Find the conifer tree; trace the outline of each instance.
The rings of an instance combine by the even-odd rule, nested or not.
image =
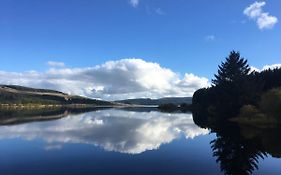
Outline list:
[[[223,61],[219,67],[218,72],[215,76],[215,80],[212,80],[213,86],[216,90],[216,94],[217,94],[214,106],[216,106],[216,112],[220,115],[226,115],[222,118],[227,118],[236,116],[240,108],[246,103],[250,102],[249,97],[252,93],[249,93],[249,87],[251,87],[251,83],[250,85],[247,80],[250,69],[248,63],[246,59],[240,57],[240,53],[238,52],[232,51],[226,59],[224,63]]]
[[[215,75],[215,79],[212,80],[212,82],[215,86],[231,83],[240,83],[242,79],[246,77],[249,74],[250,70],[248,63],[246,59],[240,57],[240,53],[238,52],[232,51],[229,56],[229,57],[226,58],[226,61],[221,63],[221,65],[219,65],[218,73]]]

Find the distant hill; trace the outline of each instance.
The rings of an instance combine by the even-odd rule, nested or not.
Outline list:
[[[105,101],[87,98],[79,96],[68,95],[68,94],[61,92],[52,90],[44,89],[38,89],[20,86],[12,85],[0,85],[0,104],[41,104],[64,105],[79,104],[83,104],[101,106],[111,106],[116,104],[116,103]]]
[[[168,97],[166,98],[153,99],[147,98],[142,98],[130,99],[115,101],[115,102],[127,104],[144,105],[159,105],[171,103],[172,104],[179,105],[183,103],[190,104],[192,103],[192,97]]]
[[[71,114],[77,114],[94,111],[104,109],[106,108],[95,107],[83,108],[79,108],[60,107],[58,108],[24,108],[15,110],[11,108],[1,108],[0,113],[0,126],[3,125],[9,125],[18,124],[36,121],[45,121],[58,119],[63,118]]]

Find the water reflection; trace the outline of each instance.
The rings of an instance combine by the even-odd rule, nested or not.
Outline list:
[[[246,140],[239,137],[233,137],[220,135],[218,134],[217,138],[211,142],[211,146],[213,151],[213,156],[216,157],[216,161],[221,164],[220,165],[221,169],[225,174],[230,175],[246,175],[251,174],[257,169],[258,169],[259,160],[264,158],[266,156],[266,152],[255,142],[250,140]]]
[[[217,138],[210,142],[211,147],[213,152],[213,155],[216,159],[217,163],[219,163],[221,171],[228,175],[249,175],[253,173],[259,169],[259,163],[269,155],[276,158],[281,157],[281,140],[279,139],[281,135],[281,127],[276,126],[272,127],[258,128],[260,127],[253,127],[246,125],[237,125],[237,124],[225,121],[216,121],[212,120],[207,117],[204,117],[205,113],[194,113],[193,119],[195,123],[203,128],[208,128],[212,133],[216,133]],[[208,121],[205,119],[209,119]]]
[[[45,148],[46,150],[62,148],[64,144],[74,143],[89,144],[99,146],[108,151],[115,151],[123,153],[137,154],[149,150],[157,149],[163,144],[169,143],[178,138],[183,134],[186,138],[193,138],[200,135],[204,135],[210,132],[206,129],[201,129],[193,123],[192,114],[175,114],[161,113],[156,111],[146,112],[137,112],[112,109],[108,109],[75,115],[70,114],[61,119],[57,120],[42,122],[36,122],[10,126],[4,126],[0,127],[0,139],[15,138],[20,138],[28,140],[41,139],[46,142]]]

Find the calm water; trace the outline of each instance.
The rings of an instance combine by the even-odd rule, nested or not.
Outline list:
[[[250,157],[260,151],[254,146],[247,150],[248,145],[258,145],[255,143],[245,141],[245,144],[236,148],[235,141],[222,138],[215,133],[211,133],[210,130],[201,128],[194,124],[192,114],[184,113],[169,114],[156,111],[129,111],[114,109],[109,109],[79,114],[64,115],[61,119],[45,121],[36,121],[19,124],[7,125],[0,126],[0,175],[45,174],[59,175],[64,174],[81,174],[85,175],[90,174],[159,174],[164,175],[179,174],[205,174],[212,175],[223,174],[227,172],[235,172],[236,167],[229,161],[237,161],[238,164],[246,160],[252,160]],[[281,175],[281,159],[276,158],[280,156],[281,148],[273,145],[276,159],[270,154],[266,152],[263,159],[257,155],[257,164],[258,170],[254,167],[253,174]],[[231,160],[231,152],[235,152],[240,153],[242,147],[243,151],[236,159]]]

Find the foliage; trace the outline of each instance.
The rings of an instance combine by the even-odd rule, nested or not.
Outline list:
[[[238,52],[232,51],[229,56],[230,57],[227,57],[225,62],[222,62],[220,66],[219,67],[218,72],[215,76],[215,80],[214,78],[212,81],[215,86],[219,86],[221,85],[223,86],[229,84],[236,84],[240,85],[248,74],[250,70],[249,66],[246,59],[240,57],[240,53]]]
[[[158,110],[159,109],[162,111],[174,111],[178,110],[178,106],[176,104],[170,103],[166,103],[168,104],[162,104],[158,106]]]
[[[193,110],[192,109],[192,105],[191,104],[183,103],[179,106],[179,107],[182,112],[185,112]]]
[[[203,88],[196,91],[193,96],[193,120],[198,126],[209,129],[213,132],[217,132],[217,138],[211,142],[211,146],[213,154],[220,166],[221,170],[224,174],[235,175],[246,175],[251,174],[258,168],[259,160],[264,158],[268,153],[276,157],[280,157],[280,139],[276,139],[280,137],[281,109],[281,69],[266,70],[261,72],[255,72],[249,73],[249,67],[246,61],[236,52],[231,52],[230,56],[219,67],[218,73],[213,81],[213,86],[208,88]],[[239,125],[239,129],[230,126],[235,124],[229,121],[229,120],[248,125]],[[262,131],[249,132],[249,128],[258,128]],[[243,132],[243,136],[240,134],[243,127],[247,128],[247,131]],[[269,134],[264,134],[272,130]]]
[[[209,88],[203,88],[196,91],[193,96],[193,110],[202,112],[204,115],[197,115],[206,119],[200,118],[199,121],[221,121],[238,116],[240,111],[240,117],[261,117],[262,113],[281,119],[281,102],[279,102],[280,90],[274,90],[264,93],[271,89],[281,87],[281,69],[271,69],[260,72],[250,72],[250,69],[247,60],[241,57],[239,52],[232,51],[225,61],[219,65],[218,71],[213,80],[212,79],[213,85]],[[258,112],[255,110],[262,110]]]
[[[244,105],[240,110],[240,112],[239,117],[242,118],[240,117],[244,118],[248,118],[257,117],[255,116],[259,115],[260,112],[258,111],[260,110],[256,109],[258,108],[252,105]]]
[[[205,89],[201,89],[195,92],[193,96],[194,100],[193,101],[195,106],[199,106],[204,109],[208,109],[212,111],[214,115],[219,115],[225,117],[220,119],[226,119],[235,116],[246,101],[250,101],[251,97],[250,99],[246,94],[252,91],[250,84],[245,87],[245,84],[249,83],[248,76],[250,69],[246,59],[240,57],[240,53],[238,52],[232,51],[225,61],[221,63],[219,67],[218,72],[215,76],[215,79],[212,80],[213,84],[212,88]]]
[[[265,92],[271,89],[281,87],[281,70],[280,68],[277,68],[273,69],[268,69],[261,72],[253,72],[251,75],[251,79],[255,79],[262,87],[262,91]]]
[[[273,117],[280,120],[281,122],[281,88],[274,88],[276,89],[272,89],[263,94],[261,98],[260,107],[261,111],[263,112],[269,116]]]

